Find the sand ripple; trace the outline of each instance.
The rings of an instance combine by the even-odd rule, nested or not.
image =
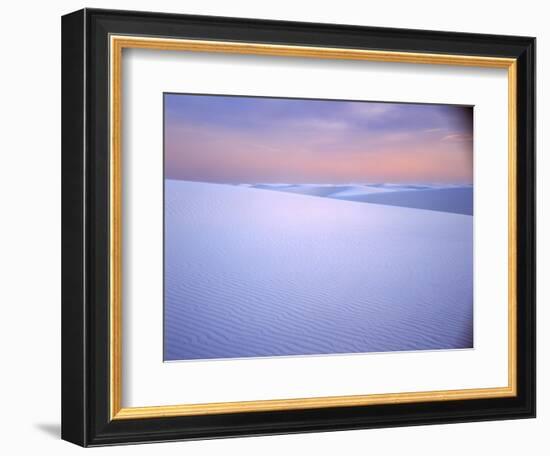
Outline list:
[[[166,184],[165,223],[165,360],[222,358],[463,348],[473,347],[472,309],[472,216],[315,197],[301,194],[265,191],[246,187],[167,180]]]

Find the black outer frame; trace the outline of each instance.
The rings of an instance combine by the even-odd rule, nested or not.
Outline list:
[[[535,417],[535,38],[489,35],[214,17],[90,9],[84,9],[62,17],[62,438],[82,446],[323,431]],[[123,34],[296,45],[517,58],[517,123],[517,287],[518,291],[517,350],[518,395],[512,398],[485,399],[325,408],[317,409],[109,421],[109,59],[108,38],[110,34]]]

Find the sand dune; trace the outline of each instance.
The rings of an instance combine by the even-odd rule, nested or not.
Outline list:
[[[450,188],[428,189],[413,191],[398,191],[370,194],[345,195],[342,199],[346,200],[389,205],[456,213],[458,214],[473,215],[473,187],[464,187],[462,188]],[[341,198],[338,194],[330,196],[334,198]]]
[[[304,194],[313,196],[332,197],[338,195],[344,196],[351,195],[391,192],[411,188],[408,186],[404,187],[399,185],[399,187],[375,184],[340,184],[278,184],[267,183],[263,184],[256,184],[248,185],[252,188],[278,191]]]
[[[466,185],[434,185],[412,184],[372,184],[340,185],[318,184],[256,184],[249,187],[260,189],[270,190],[346,200],[360,202],[365,202],[448,212],[469,215],[473,215],[473,187]]]
[[[472,309],[472,216],[318,197],[286,192],[264,191],[250,187],[167,180],[165,190],[165,358],[170,360],[390,351],[463,348],[473,347]]]
[[[272,190],[290,193],[295,193],[313,196],[318,196],[325,197],[337,192],[342,191],[348,188],[348,186],[322,185],[312,184],[292,184],[286,185],[260,184],[256,184],[251,188],[259,189]]]

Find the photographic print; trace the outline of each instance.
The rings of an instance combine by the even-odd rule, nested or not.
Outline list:
[[[164,361],[173,361],[263,357],[322,355],[473,348],[473,106],[164,93]]]

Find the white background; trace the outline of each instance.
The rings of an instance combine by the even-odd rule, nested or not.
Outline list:
[[[485,33],[534,35],[538,38],[538,81],[548,80],[550,76],[548,49],[550,37],[543,1],[490,2],[468,1],[445,3],[437,1],[354,2],[282,1],[277,2],[193,0],[185,1],[89,1],[85,3],[70,1],[5,4],[2,13],[1,35],[2,67],[0,74],[0,148],[3,160],[0,170],[0,200],[2,211],[0,230],[1,303],[3,312],[0,330],[2,373],[0,377],[0,447],[5,454],[70,454],[80,451],[77,447],[59,440],[60,356],[60,15],[85,6],[126,9],[157,10],[186,13],[298,20],[426,29],[455,30]],[[89,450],[97,454],[176,454],[203,455],[226,454],[366,454],[448,455],[481,454],[547,454],[550,423],[550,394],[545,386],[549,384],[550,335],[544,329],[550,315],[545,305],[550,299],[548,284],[550,245],[542,233],[550,231],[549,206],[543,207],[549,196],[550,187],[541,176],[550,174],[550,161],[544,153],[544,130],[538,129],[538,228],[539,232],[538,355],[538,419],[530,420],[461,424],[392,429],[162,444]],[[542,83],[538,85],[539,127],[550,120],[550,98]]]
[[[508,198],[507,71],[503,69],[456,67],[375,62],[311,60],[287,58],[211,54],[181,53],[144,50],[125,50],[123,56],[123,220],[123,391],[123,407],[258,400],[497,387],[507,386],[508,306],[507,286]],[[162,91],[173,92],[214,93],[414,102],[426,102],[475,105],[474,126],[474,206],[474,349],[323,356],[290,357],[161,363],[162,343],[163,204]]]

